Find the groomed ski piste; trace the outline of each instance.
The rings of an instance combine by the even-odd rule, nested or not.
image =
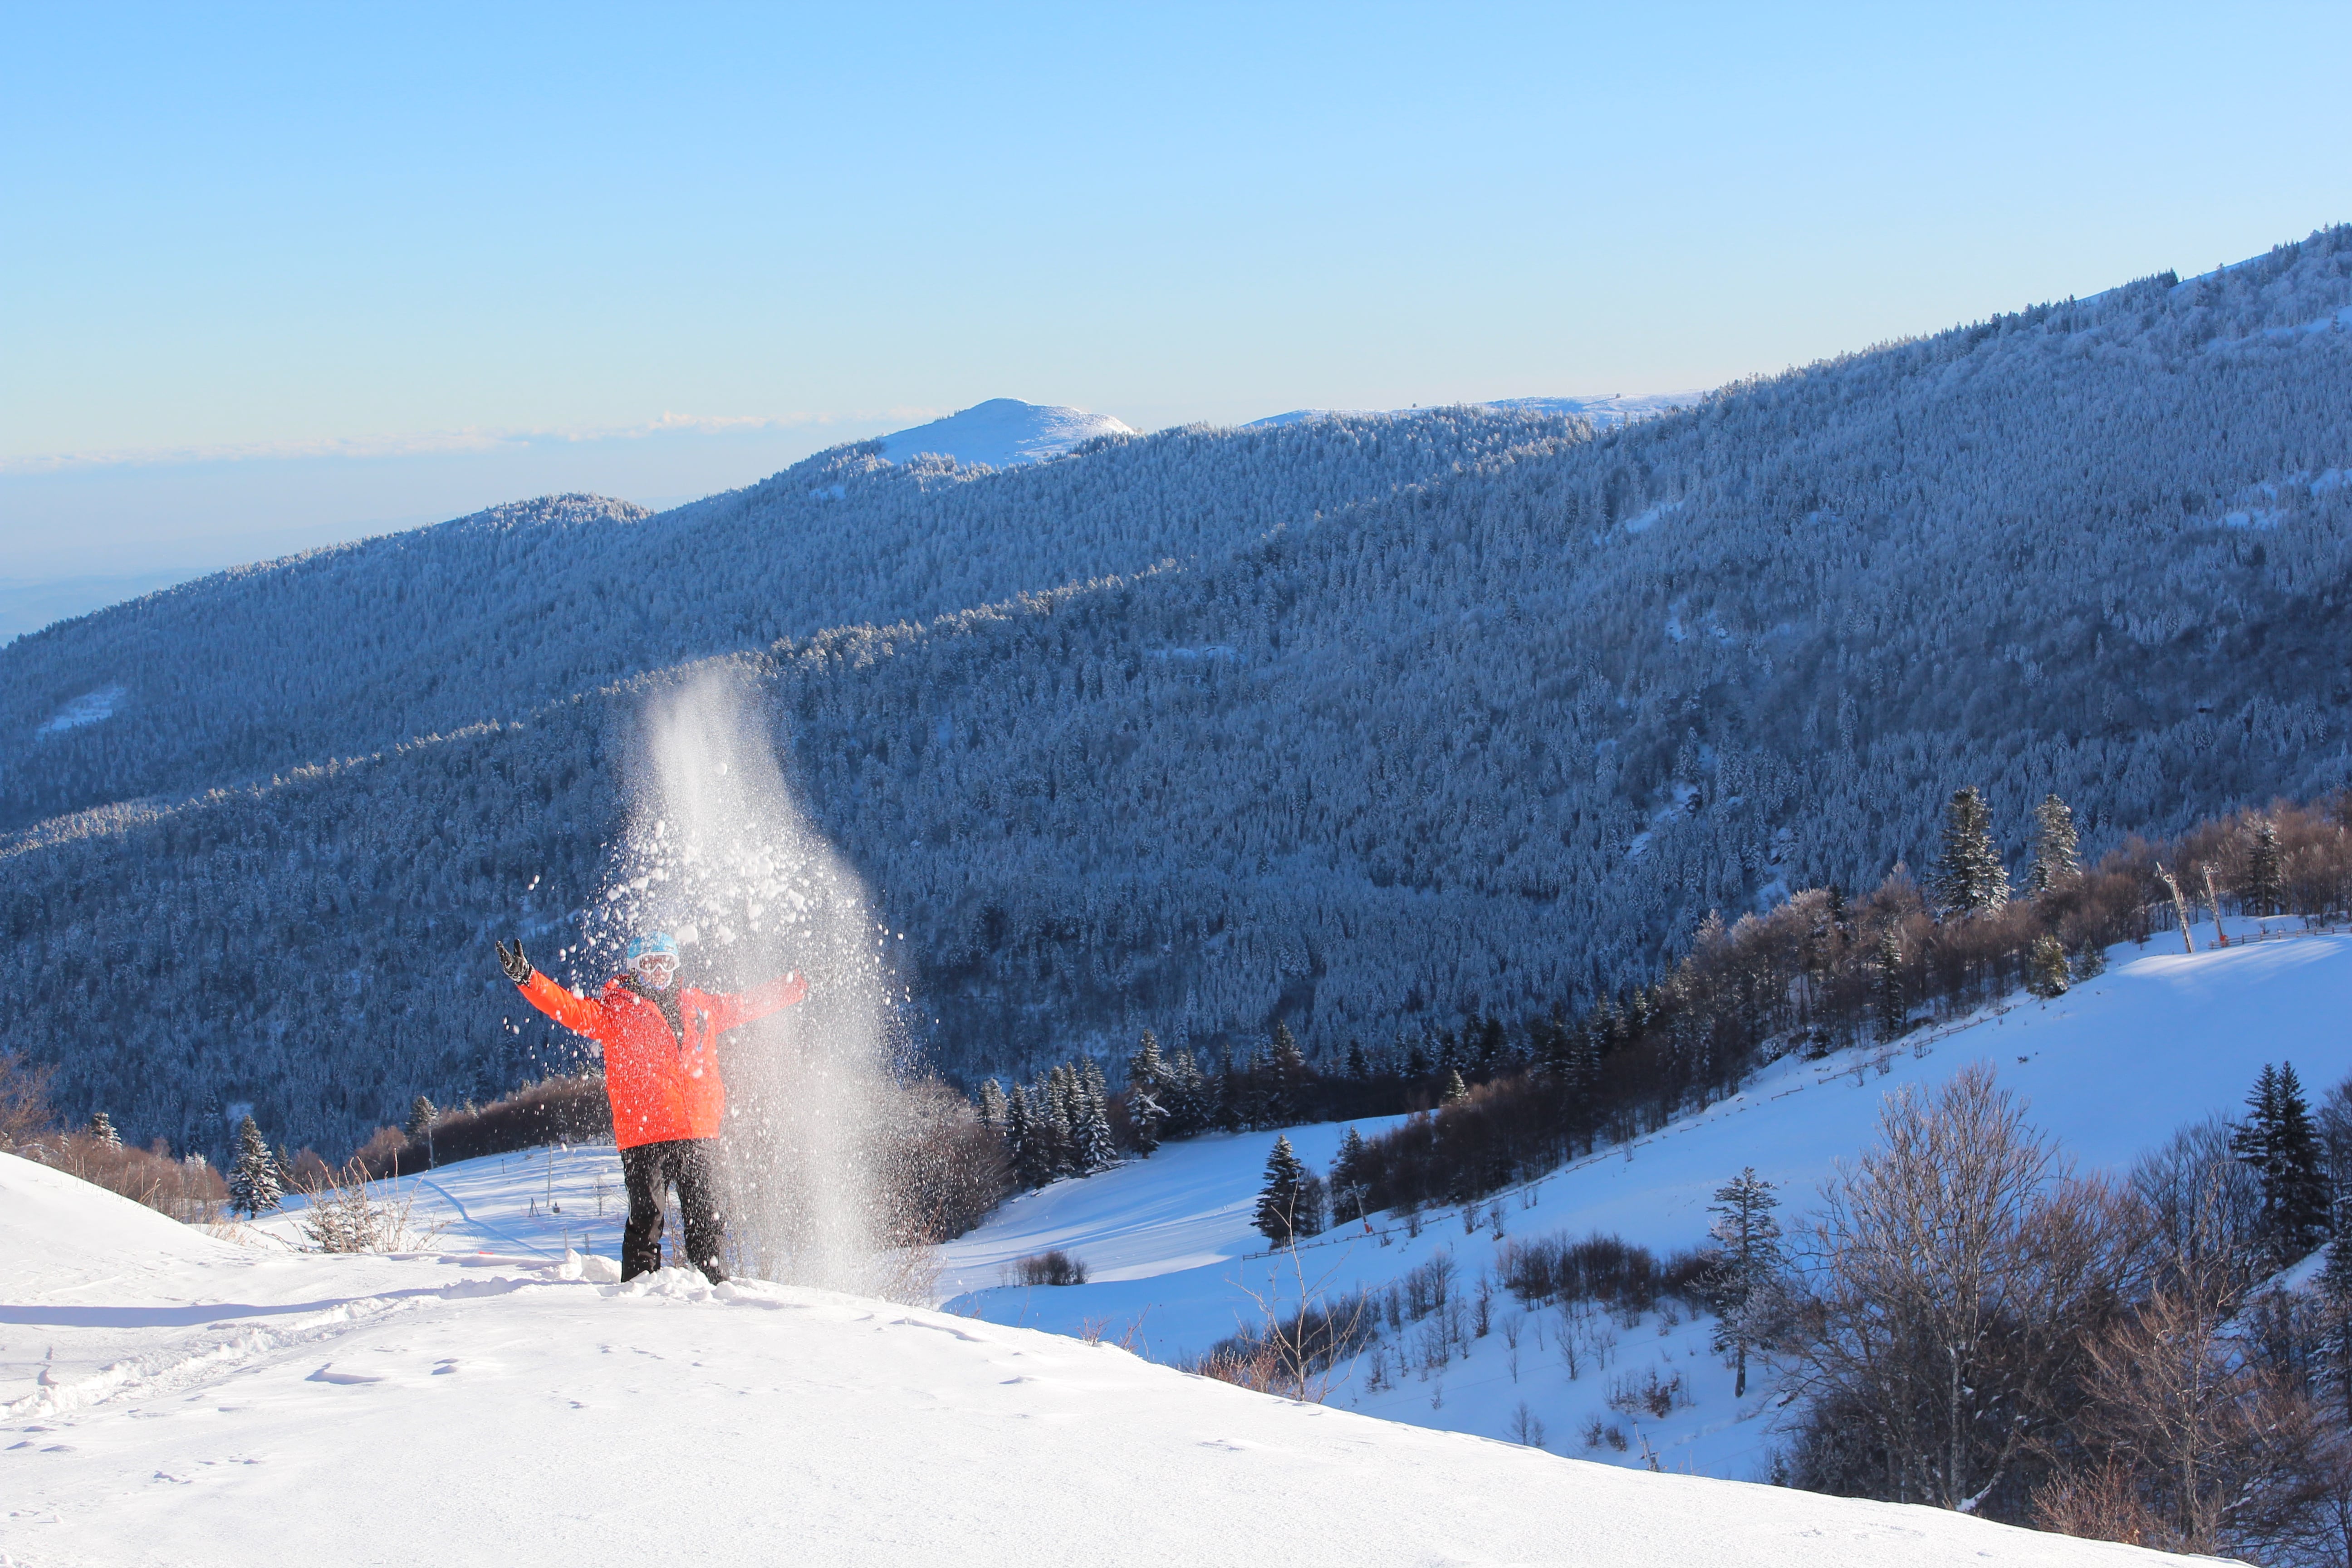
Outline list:
[[[1488,1332],[1444,1348],[1419,1324],[1385,1337],[1388,1368],[1343,1367],[1323,1404],[1292,1404],[1164,1366],[1259,1318],[1251,1292],[1382,1286],[1444,1254],[1462,1298],[1494,1264],[1493,1205],[1423,1215],[1416,1236],[1395,1215],[1272,1258],[1246,1223],[1272,1131],[1171,1144],[1152,1159],[1025,1195],[940,1253],[935,1310],[750,1281],[714,1288],[678,1271],[616,1284],[618,1163],[605,1148],[475,1160],[385,1185],[432,1238],[413,1254],[327,1258],[288,1250],[294,1215],[215,1237],[22,1160],[0,1164],[0,1565],[243,1563],[294,1552],[329,1562],[573,1563],[583,1551],[635,1561],[730,1553],[751,1562],[1201,1563],[1265,1557],[1318,1563],[2063,1563],[2179,1559],[2003,1527],[1937,1510],[1837,1500],[1743,1481],[1772,1442],[1769,1392],[1737,1405],[1701,1320],[1601,1321],[1571,1380],[1545,1315],[1494,1292]],[[1503,1197],[1503,1240],[1601,1231],[1664,1251],[1697,1243],[1713,1187],[1751,1164],[1801,1213],[1834,1162],[1868,1145],[1885,1092],[1989,1060],[2084,1169],[2119,1168],[2189,1121],[2236,1110],[2263,1062],[2292,1059],[2315,1095],[2352,1069],[2352,936],[2282,933],[2214,952],[2115,949],[2108,973],[2052,1004],[2021,999],[1895,1046],[1770,1067],[1736,1098]],[[1055,1289],[1005,1286],[1006,1264],[1051,1247],[1084,1259],[1091,1283]],[[1653,1368],[1681,1374],[1687,1399],[1659,1418],[1608,1400]],[[1328,1163],[1341,1127],[1291,1129],[1301,1155]],[[1508,1440],[1521,1405],[1546,1429],[1545,1448]],[[1597,1416],[1628,1439],[1588,1449],[1582,1433]]]

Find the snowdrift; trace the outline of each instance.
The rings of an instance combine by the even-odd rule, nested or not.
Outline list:
[[[0,1288],[0,1331],[17,1363],[49,1338],[111,1337],[132,1354],[106,1372],[39,1384],[0,1408],[0,1561],[55,1566],[301,1562],[522,1564],[697,1559],[839,1564],[1169,1563],[1759,1564],[2081,1564],[2181,1560],[2025,1531],[1942,1512],[1584,1464],[1534,1450],[1271,1399],[1152,1365],[1115,1348],[874,1301],[753,1283],[712,1288],[673,1272],[617,1287],[563,1278],[573,1269],[474,1254],[334,1260],[210,1244],[188,1247],[120,1214],[120,1200],[13,1159],[0,1159],[0,1200],[11,1242],[61,1262]],[[121,1279],[87,1276],[110,1259]]]

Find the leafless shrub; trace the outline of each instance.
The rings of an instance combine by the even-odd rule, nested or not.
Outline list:
[[[1663,1419],[1675,1409],[1694,1404],[1680,1371],[1662,1381],[1655,1366],[1645,1367],[1639,1382],[1627,1373],[1612,1379],[1605,1402],[1609,1408],[1631,1418],[1645,1413],[1655,1419]]]
[[[311,1194],[310,1204],[297,1214],[297,1225],[311,1251],[339,1254],[417,1251],[431,1246],[436,1232],[419,1229],[412,1222],[413,1197],[404,1195],[391,1199],[373,1194],[364,1168],[356,1158],[339,1172],[331,1172],[323,1184]]]
[[[1544,1423],[1535,1415],[1526,1401],[1519,1401],[1513,1413],[1508,1429],[1512,1440],[1526,1447],[1546,1447],[1547,1434]]]
[[[1088,1271],[1082,1260],[1058,1248],[1023,1258],[1007,1266],[1005,1272],[1008,1283],[1027,1287],[1060,1287],[1082,1285],[1087,1282]]]
[[[887,1098],[887,1131],[882,1142],[890,1152],[886,1172],[888,1208],[887,1229],[894,1244],[904,1247],[930,1246],[967,1233],[992,1211],[1013,1188],[1013,1173],[1004,1138],[981,1123],[971,1103],[937,1079],[923,1079],[899,1087]]]
[[[21,1146],[17,1152],[186,1223],[205,1224],[218,1220],[229,1197],[221,1173],[207,1163],[172,1157],[163,1140],[148,1150],[112,1144],[88,1133],[56,1133]]]
[[[24,1146],[54,1125],[55,1117],[47,1097],[54,1068],[33,1065],[18,1052],[0,1049],[0,1152],[22,1153]]]

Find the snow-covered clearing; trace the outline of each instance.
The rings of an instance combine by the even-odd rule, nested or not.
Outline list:
[[[0,1324],[13,1385],[0,1419],[0,1563],[63,1567],[268,1563],[521,1564],[721,1559],[756,1563],[1203,1563],[1255,1559],[1307,1563],[1739,1563],[1810,1568],[1852,1563],[2067,1565],[2175,1559],[2007,1528],[1945,1512],[1577,1463],[1538,1451],[1265,1397],[1147,1363],[1114,1347],[824,1292],[663,1273],[625,1287],[563,1278],[566,1268],[478,1254],[324,1258],[215,1240],[45,1168],[0,1155]],[[105,1371],[58,1373],[28,1388],[19,1374],[54,1343],[89,1351],[103,1341],[121,1353]]]
[[[36,735],[49,735],[102,721],[113,715],[126,693],[124,685],[114,683],[84,694],[67,702],[57,713],[36,731]]]
[[[1603,1152],[1465,1214],[1458,1208],[1423,1215],[1416,1234],[1394,1215],[1318,1238],[1296,1258],[1267,1257],[1248,1219],[1274,1132],[1213,1137],[1170,1146],[1148,1161],[1022,1197],[943,1251],[942,1290],[970,1292],[948,1304],[992,1320],[1129,1341],[1159,1360],[1180,1361],[1264,1317],[1259,1298],[1296,1304],[1302,1288],[1331,1302],[1446,1258],[1465,1322],[1405,1321],[1342,1375],[1330,1401],[1396,1420],[1499,1438],[1513,1436],[1522,1405],[1553,1450],[1643,1466],[1646,1448],[1664,1468],[1747,1479],[1762,1472],[1771,1443],[1769,1381],[1736,1405],[1731,1374],[1709,1351],[1710,1321],[1674,1309],[1631,1321],[1529,1310],[1493,1287],[1485,1333],[1476,1332],[1477,1292],[1506,1241],[1541,1236],[1612,1233],[1664,1254],[1703,1243],[1713,1190],[1748,1165],[1780,1185],[1787,1214],[1807,1208],[1834,1164],[1868,1146],[1886,1091],[1942,1082],[1969,1062],[1988,1061],[2084,1168],[2118,1170],[2189,1121],[2238,1111],[2263,1063],[2292,1059],[2314,1098],[2352,1070],[2352,935],[2321,934],[2213,948],[2205,925],[2195,958],[2180,954],[2177,934],[2113,950],[2109,973],[2051,1004],[2018,997],[1973,1019],[1882,1047],[1773,1064],[1734,1097],[1633,1143]],[[1027,1289],[1003,1284],[1004,1263],[1051,1247],[1072,1253],[1092,1270],[1086,1286]],[[1288,1130],[1301,1157],[1326,1169],[1344,1130],[1338,1125]],[[1662,1389],[1682,1383],[1663,1415],[1639,1405],[1654,1371]],[[2231,920],[2232,940],[2261,931],[2263,922]],[[1570,1377],[1561,1335],[1572,1338],[1579,1374]]]

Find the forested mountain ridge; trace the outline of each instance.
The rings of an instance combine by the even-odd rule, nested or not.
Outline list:
[[[440,525],[237,569],[57,626],[0,649],[0,830],[107,802],[199,791],[524,713],[539,704],[641,671],[855,622],[926,616],[1077,579],[1224,552],[1273,528],[1438,476],[1517,442],[1576,437],[1576,421],[1536,414],[1322,422],[1310,430],[1234,433],[1187,430],[1088,442],[1082,455],[1003,471],[932,460],[892,464],[874,442],[830,450],[758,484],[657,514],[599,497],[564,496],[513,504]],[[106,721],[43,731],[79,696],[120,689]]]
[[[2090,847],[2283,793],[2308,795],[2347,781],[2347,647],[2335,629],[2352,581],[2352,231],[2336,229],[2207,279],[2142,283],[1725,389],[1697,408],[1592,437],[1466,415],[1118,441],[1012,475],[908,475],[939,519],[1001,515],[1007,538],[1166,538],[1100,521],[1150,485],[1189,495],[1238,442],[1340,427],[1357,443],[1436,422],[1469,457],[1352,506],[1223,534],[1234,542],[1022,585],[1044,591],[798,635],[730,660],[777,722],[809,804],[906,937],[911,1040],[950,1071],[1003,1070],[1069,1049],[1124,1050],[1142,1025],[1208,1049],[1285,1016],[1311,1049],[1567,1004],[1654,972],[1710,907],[1733,911],[1787,886],[1873,879],[1898,855],[1922,864],[1952,787],[1980,784],[2012,848],[2045,790],[2074,802]],[[620,807],[616,763],[646,691],[679,677],[653,668],[598,690],[516,704],[495,723],[171,807],[100,811],[22,835],[2,856],[0,1002],[14,1043],[62,1065],[61,1099],[139,1131],[216,1142],[221,1104],[254,1100],[276,1138],[347,1142],[423,1091],[447,1101],[525,1070],[499,1020],[516,1010],[480,946],[514,925],[559,946],[597,889]],[[648,522],[688,538],[818,487],[798,472]],[[941,594],[981,576],[938,537]]]

